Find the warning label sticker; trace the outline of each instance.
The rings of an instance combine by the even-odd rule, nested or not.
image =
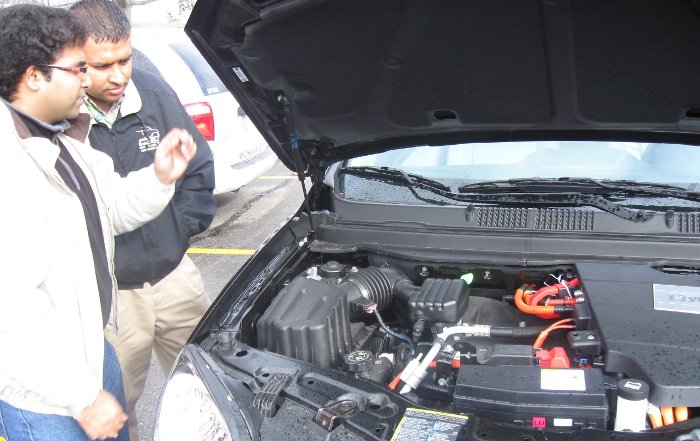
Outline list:
[[[541,369],[541,389],[545,390],[566,391],[586,391],[585,375],[582,369]]]
[[[390,441],[452,441],[456,440],[460,430],[468,421],[468,416],[424,410],[412,408],[408,408],[398,426]]]

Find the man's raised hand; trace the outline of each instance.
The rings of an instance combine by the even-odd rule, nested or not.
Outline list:
[[[183,129],[175,128],[168,132],[161,142],[156,151],[154,159],[154,167],[156,175],[163,184],[169,185],[176,181],[179,177],[183,175],[190,161],[194,156],[197,150],[197,146],[189,132]]]

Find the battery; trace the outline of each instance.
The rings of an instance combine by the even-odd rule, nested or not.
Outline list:
[[[542,369],[537,367],[513,366],[462,365],[459,370],[454,393],[454,404],[457,410],[464,413],[470,413],[505,423],[525,425],[537,428],[552,428],[567,429],[590,428],[607,429],[608,411],[603,374],[599,369]]]

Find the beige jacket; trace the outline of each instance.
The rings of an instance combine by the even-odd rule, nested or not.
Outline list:
[[[24,138],[29,134],[21,122],[14,121],[7,107],[0,102],[0,229],[2,249],[0,253],[0,399],[18,408],[41,413],[77,416],[83,408],[93,402],[101,388],[104,345],[102,317],[92,254],[81,202],[64,183],[54,167],[60,150],[46,138]],[[124,180],[115,173],[111,159],[106,155],[68,136],[85,139],[89,122],[87,115],[82,115],[61,139],[92,185],[100,215],[110,270],[113,274],[113,235],[132,230],[158,215],[173,195],[174,185],[163,186],[156,177],[152,166],[132,173]],[[113,297],[117,286],[113,276]]]

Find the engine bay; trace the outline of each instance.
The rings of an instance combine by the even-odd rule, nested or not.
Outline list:
[[[376,384],[403,396],[418,407],[478,416],[506,424],[567,431],[589,428],[635,432],[671,425],[700,415],[697,348],[700,342],[693,299],[700,299],[700,285],[696,277],[645,265],[582,262],[548,267],[521,267],[425,262],[370,253],[359,257],[350,254],[320,255],[304,260],[277,291],[268,296],[269,303],[248,316],[249,326],[240,337],[253,347]]]

